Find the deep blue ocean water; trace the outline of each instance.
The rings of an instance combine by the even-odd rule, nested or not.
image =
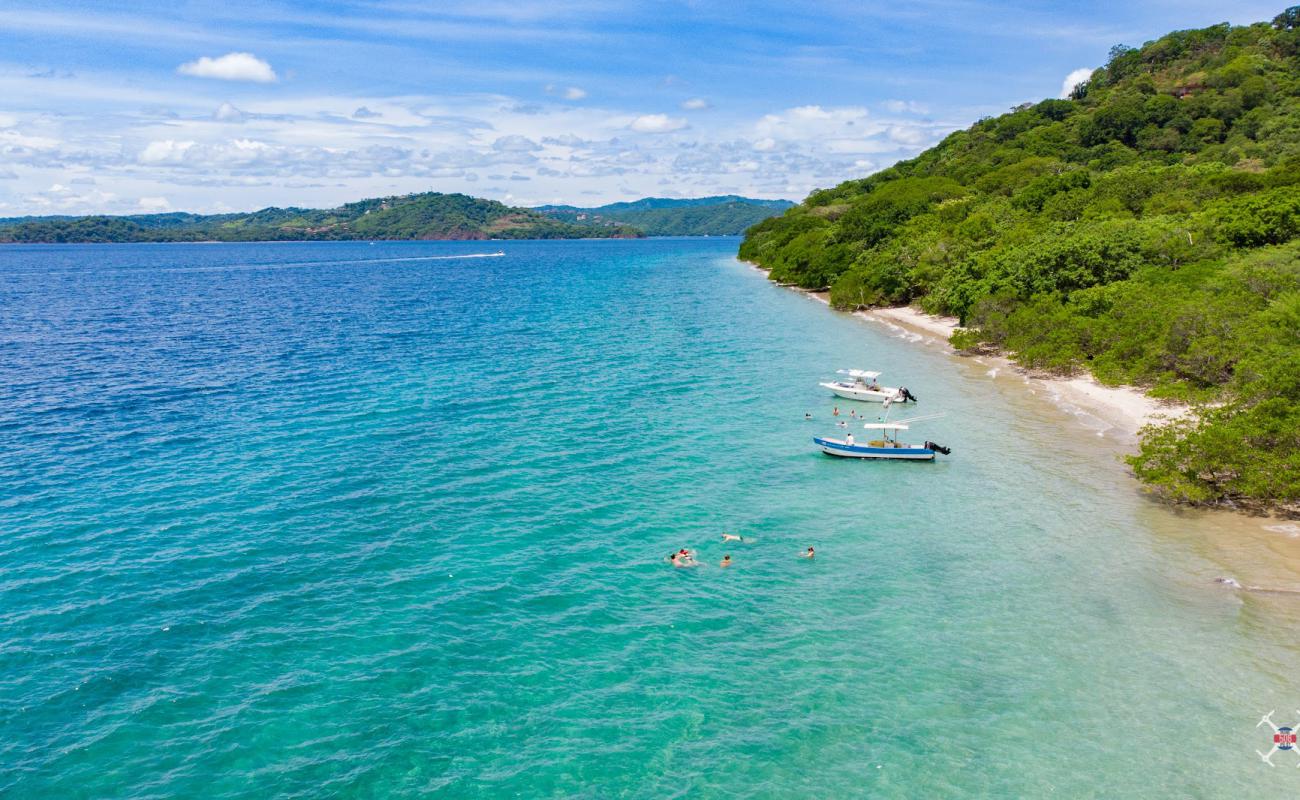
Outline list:
[[[1047,403],[989,379],[984,369],[777,288],[733,258],[736,239],[571,242],[9,246],[0,251],[0,796],[20,798],[617,797],[1262,797],[1296,789],[1295,758],[1260,763],[1259,714],[1300,708],[1296,611],[1287,603],[1218,590],[1209,581],[1221,568],[1196,531],[1206,521],[1175,515],[1142,498],[1109,448]],[[832,399],[815,385],[841,366],[876,367],[921,397],[916,413],[949,412],[913,432],[955,449],[936,464],[839,462],[816,453],[810,435],[831,432]],[[664,557],[679,547],[697,548],[705,567],[674,570]],[[723,546],[723,529],[755,540]],[[502,258],[446,258],[502,250]]]

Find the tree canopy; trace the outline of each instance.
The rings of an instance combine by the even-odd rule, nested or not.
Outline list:
[[[833,306],[847,308],[914,303],[933,313],[955,315],[965,326],[960,343],[1005,349],[1027,367],[1064,373],[1089,370],[1104,382],[1141,384],[1156,396],[1196,403],[1198,414],[1177,424],[1148,431],[1131,463],[1139,476],[1170,498],[1194,503],[1230,502],[1300,508],[1300,120],[1300,7],[1292,7],[1268,23],[1177,31],[1139,47],[1116,46],[1107,62],[1065,100],[1046,100],[977,122],[916,157],[863,179],[814,192],[801,204],[748,230],[739,255],[770,269],[772,279],[811,288],[829,287]]]

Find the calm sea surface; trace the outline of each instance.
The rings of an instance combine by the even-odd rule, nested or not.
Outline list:
[[[568,242],[58,246],[0,248],[0,796],[17,798],[740,797],[1271,797],[1298,787],[1295,752],[1261,763],[1261,713],[1290,724],[1300,703],[1300,603],[1219,589],[1211,523],[1166,512],[1143,499],[1115,461],[1118,450],[1053,407],[965,362],[777,288],[733,259],[735,239]],[[809,437],[830,430],[832,399],[815,385],[841,366],[876,367],[920,396],[918,412],[949,412],[913,432],[954,448],[936,464],[840,462],[815,453]],[[681,546],[697,548],[705,567],[674,570],[664,556]],[[722,545],[723,529],[755,539]],[[502,258],[447,258],[502,249]]]

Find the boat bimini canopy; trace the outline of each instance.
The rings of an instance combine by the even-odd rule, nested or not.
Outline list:
[[[878,378],[883,373],[876,371],[870,371],[853,369],[845,370],[837,370],[837,374],[842,374],[847,375],[853,378],[872,379]]]
[[[904,430],[910,430],[910,425],[902,423],[866,423],[862,428],[869,430],[895,431]]]

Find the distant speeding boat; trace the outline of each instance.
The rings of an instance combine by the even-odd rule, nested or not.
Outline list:
[[[850,380],[842,380],[822,382],[818,385],[828,389],[837,396],[847,399],[872,402],[916,402],[917,398],[904,387],[887,387],[878,385],[877,378],[881,375],[879,371],[851,370],[838,370],[837,374],[847,375]]]
[[[863,429],[879,432],[881,438],[863,443],[854,442],[851,435],[842,440],[814,436],[813,440],[825,454],[841,457],[878,459],[915,460],[933,461],[937,453],[950,454],[951,449],[927,440],[920,446],[898,442],[898,431],[908,430],[910,426],[905,422],[878,422],[865,424]]]

